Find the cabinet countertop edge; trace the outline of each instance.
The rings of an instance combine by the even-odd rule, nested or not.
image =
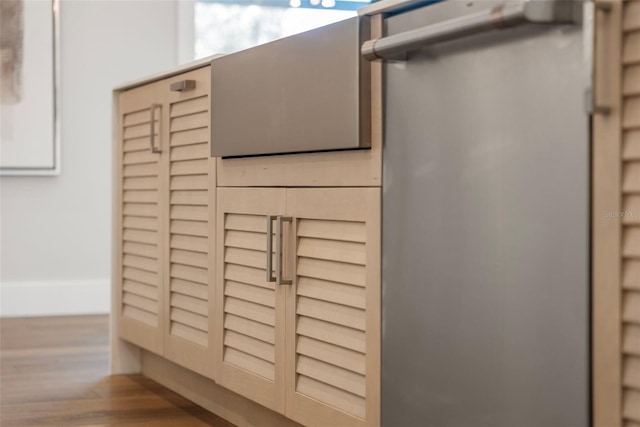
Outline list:
[[[128,90],[150,83],[200,68],[208,66],[212,60],[224,56],[223,54],[214,54],[214,55],[184,64],[178,66],[172,69],[150,75],[118,85],[113,88],[113,92],[119,92]]]

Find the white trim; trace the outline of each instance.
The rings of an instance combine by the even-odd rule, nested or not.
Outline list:
[[[27,168],[0,168],[0,176],[57,176],[61,174],[60,162],[58,161],[55,168],[35,168],[31,169]],[[56,158],[60,158],[59,149],[56,149]],[[55,146],[59,147],[59,143]]]
[[[0,283],[0,317],[17,317],[59,315],[99,314],[110,313],[110,279],[90,279],[88,280],[41,281],[4,281]]]

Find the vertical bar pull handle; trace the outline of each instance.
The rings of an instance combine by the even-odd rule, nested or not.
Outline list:
[[[163,105],[154,103],[155,104],[151,104],[150,111],[151,126],[150,127],[151,132],[150,139],[150,149],[152,153],[160,153],[161,149],[155,146],[155,110]]]
[[[272,274],[273,269],[272,260],[272,250],[273,244],[272,240],[273,230],[273,222],[278,217],[270,215],[266,216],[267,222],[267,228],[266,251],[266,282],[276,282],[276,278]]]
[[[283,233],[282,226],[283,222],[292,222],[292,217],[277,216],[276,231],[276,285],[288,285],[292,284],[292,280],[288,280],[283,278]]]

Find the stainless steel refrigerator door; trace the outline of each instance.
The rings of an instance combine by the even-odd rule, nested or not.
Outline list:
[[[583,36],[581,26],[538,26],[526,25],[439,44],[410,54],[406,63],[386,64],[386,108],[383,193],[382,425],[392,427],[429,426],[448,427],[583,427],[589,425],[589,119],[583,102],[587,69],[583,63]],[[466,8],[491,7],[492,1],[475,2],[452,1],[388,18],[386,34],[393,34],[463,13]]]

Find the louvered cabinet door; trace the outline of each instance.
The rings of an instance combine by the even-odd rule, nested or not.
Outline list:
[[[379,424],[380,372],[380,190],[371,188],[355,189],[287,189],[287,215],[292,217],[292,254],[294,271],[293,282],[287,299],[286,374],[286,415],[307,426],[354,426]]]
[[[162,354],[162,260],[161,209],[162,199],[160,177],[160,154],[151,151],[152,113],[154,118],[154,142],[156,147],[161,147],[163,142],[159,131],[161,123],[161,108],[157,107],[157,84],[151,84],[119,94],[118,115],[120,131],[116,149],[116,175],[115,226],[114,279],[119,298],[119,336],[154,353]]]
[[[623,57],[622,78],[623,82],[622,93],[622,137],[623,141],[622,164],[622,195],[624,216],[622,222],[622,347],[622,416],[626,426],[640,426],[640,420],[640,213],[640,29],[640,2],[628,1],[623,4]]]
[[[165,230],[168,243],[165,247],[165,274],[168,284],[165,288],[165,340],[164,357],[205,376],[213,377],[214,366],[213,353],[213,305],[215,257],[215,159],[211,158],[209,142],[210,68],[206,67],[161,81],[160,85],[167,99],[165,109],[168,138],[168,145],[164,160],[168,204],[165,204]],[[172,85],[190,80],[192,87],[171,89]]]
[[[218,188],[217,199],[217,238],[216,325],[218,332],[216,350],[216,381],[223,386],[262,405],[279,412],[284,412],[284,364],[285,290],[267,279],[267,254],[273,255],[271,251],[267,251],[267,215],[284,215],[286,190],[269,188]]]

